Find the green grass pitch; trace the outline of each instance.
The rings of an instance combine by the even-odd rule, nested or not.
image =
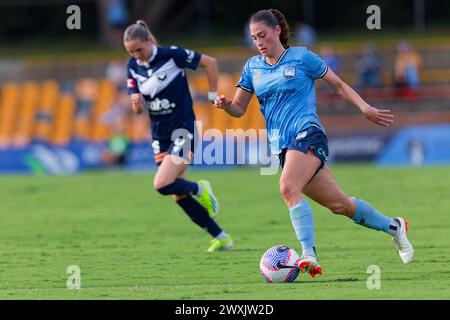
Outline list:
[[[193,170],[188,174],[191,179],[205,178],[211,181],[221,206],[217,221],[234,237],[235,245],[232,251],[212,254],[205,253],[210,237],[192,223],[178,206],[152,189],[152,174],[122,172],[92,173],[63,177],[0,176],[1,219],[0,240],[0,299],[450,299],[450,167],[420,168],[380,168],[364,165],[340,165],[332,167],[335,177],[347,193],[369,201],[379,210],[389,216],[405,216],[410,222],[409,237],[415,248],[415,261],[405,266],[392,246],[390,236],[357,225],[347,218],[335,215],[311,201],[314,211],[318,255],[325,274],[312,279],[309,275],[300,275],[293,284],[266,284],[258,271],[260,257],[265,250],[276,244],[284,244],[300,250],[290,221],[289,214],[279,194],[278,187],[279,175],[261,176],[258,169],[206,170]],[[68,265],[78,265],[81,271],[81,290],[69,290],[66,286]],[[381,289],[367,289],[367,267],[378,265],[381,271]]]

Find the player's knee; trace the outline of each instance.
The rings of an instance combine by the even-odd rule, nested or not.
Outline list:
[[[297,196],[300,191],[299,191],[297,186],[293,183],[289,181],[280,181],[280,192],[284,200],[288,201],[294,197]]]

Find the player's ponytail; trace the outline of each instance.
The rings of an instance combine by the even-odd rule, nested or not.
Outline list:
[[[286,48],[290,45],[288,45],[289,37],[289,26],[282,12],[276,9],[270,9],[270,12],[274,15],[277,20],[277,21],[281,28],[281,32],[279,37],[282,44],[284,48]]]
[[[254,23],[261,22],[270,27],[274,29],[278,25],[280,26],[281,32],[279,37],[280,41],[284,48],[286,48],[290,45],[288,44],[289,36],[289,26],[283,14],[279,10],[275,9],[270,9],[268,10],[261,10],[252,15],[250,19],[250,24]]]
[[[149,39],[153,44],[158,45],[156,38],[153,35],[144,20],[137,20],[136,23],[131,25],[125,30],[123,40],[126,41],[138,39],[141,41],[145,42]]]

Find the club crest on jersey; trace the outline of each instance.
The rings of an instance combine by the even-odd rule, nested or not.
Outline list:
[[[293,79],[295,77],[296,71],[295,67],[284,67],[283,74],[286,79],[289,80]]]
[[[158,74],[157,76],[160,81],[164,81],[167,77],[166,71],[165,73],[164,71],[159,73]]]

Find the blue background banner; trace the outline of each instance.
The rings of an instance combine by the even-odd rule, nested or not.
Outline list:
[[[396,166],[410,166],[433,165],[446,165],[450,164],[450,124],[441,124],[443,125],[411,126],[400,130],[390,141],[384,150],[376,159],[375,163],[379,165]]]
[[[373,161],[378,165],[397,166],[413,166],[450,164],[450,125],[413,126],[402,129],[393,136],[373,135],[363,135],[359,134],[329,137],[330,150],[329,162],[364,161]],[[102,160],[102,155],[107,149],[106,143],[79,142],[72,142],[68,145],[63,147],[42,143],[34,143],[24,148],[0,150],[0,173],[38,173],[60,175],[77,173],[84,170],[101,169],[106,167]],[[252,144],[225,140],[223,141],[203,141],[201,152],[197,150],[194,160],[196,166],[206,166],[214,168],[228,166],[245,165],[268,166],[274,159],[270,157],[266,143]],[[130,169],[155,169],[153,152],[150,142],[131,143],[126,159],[125,168]]]

